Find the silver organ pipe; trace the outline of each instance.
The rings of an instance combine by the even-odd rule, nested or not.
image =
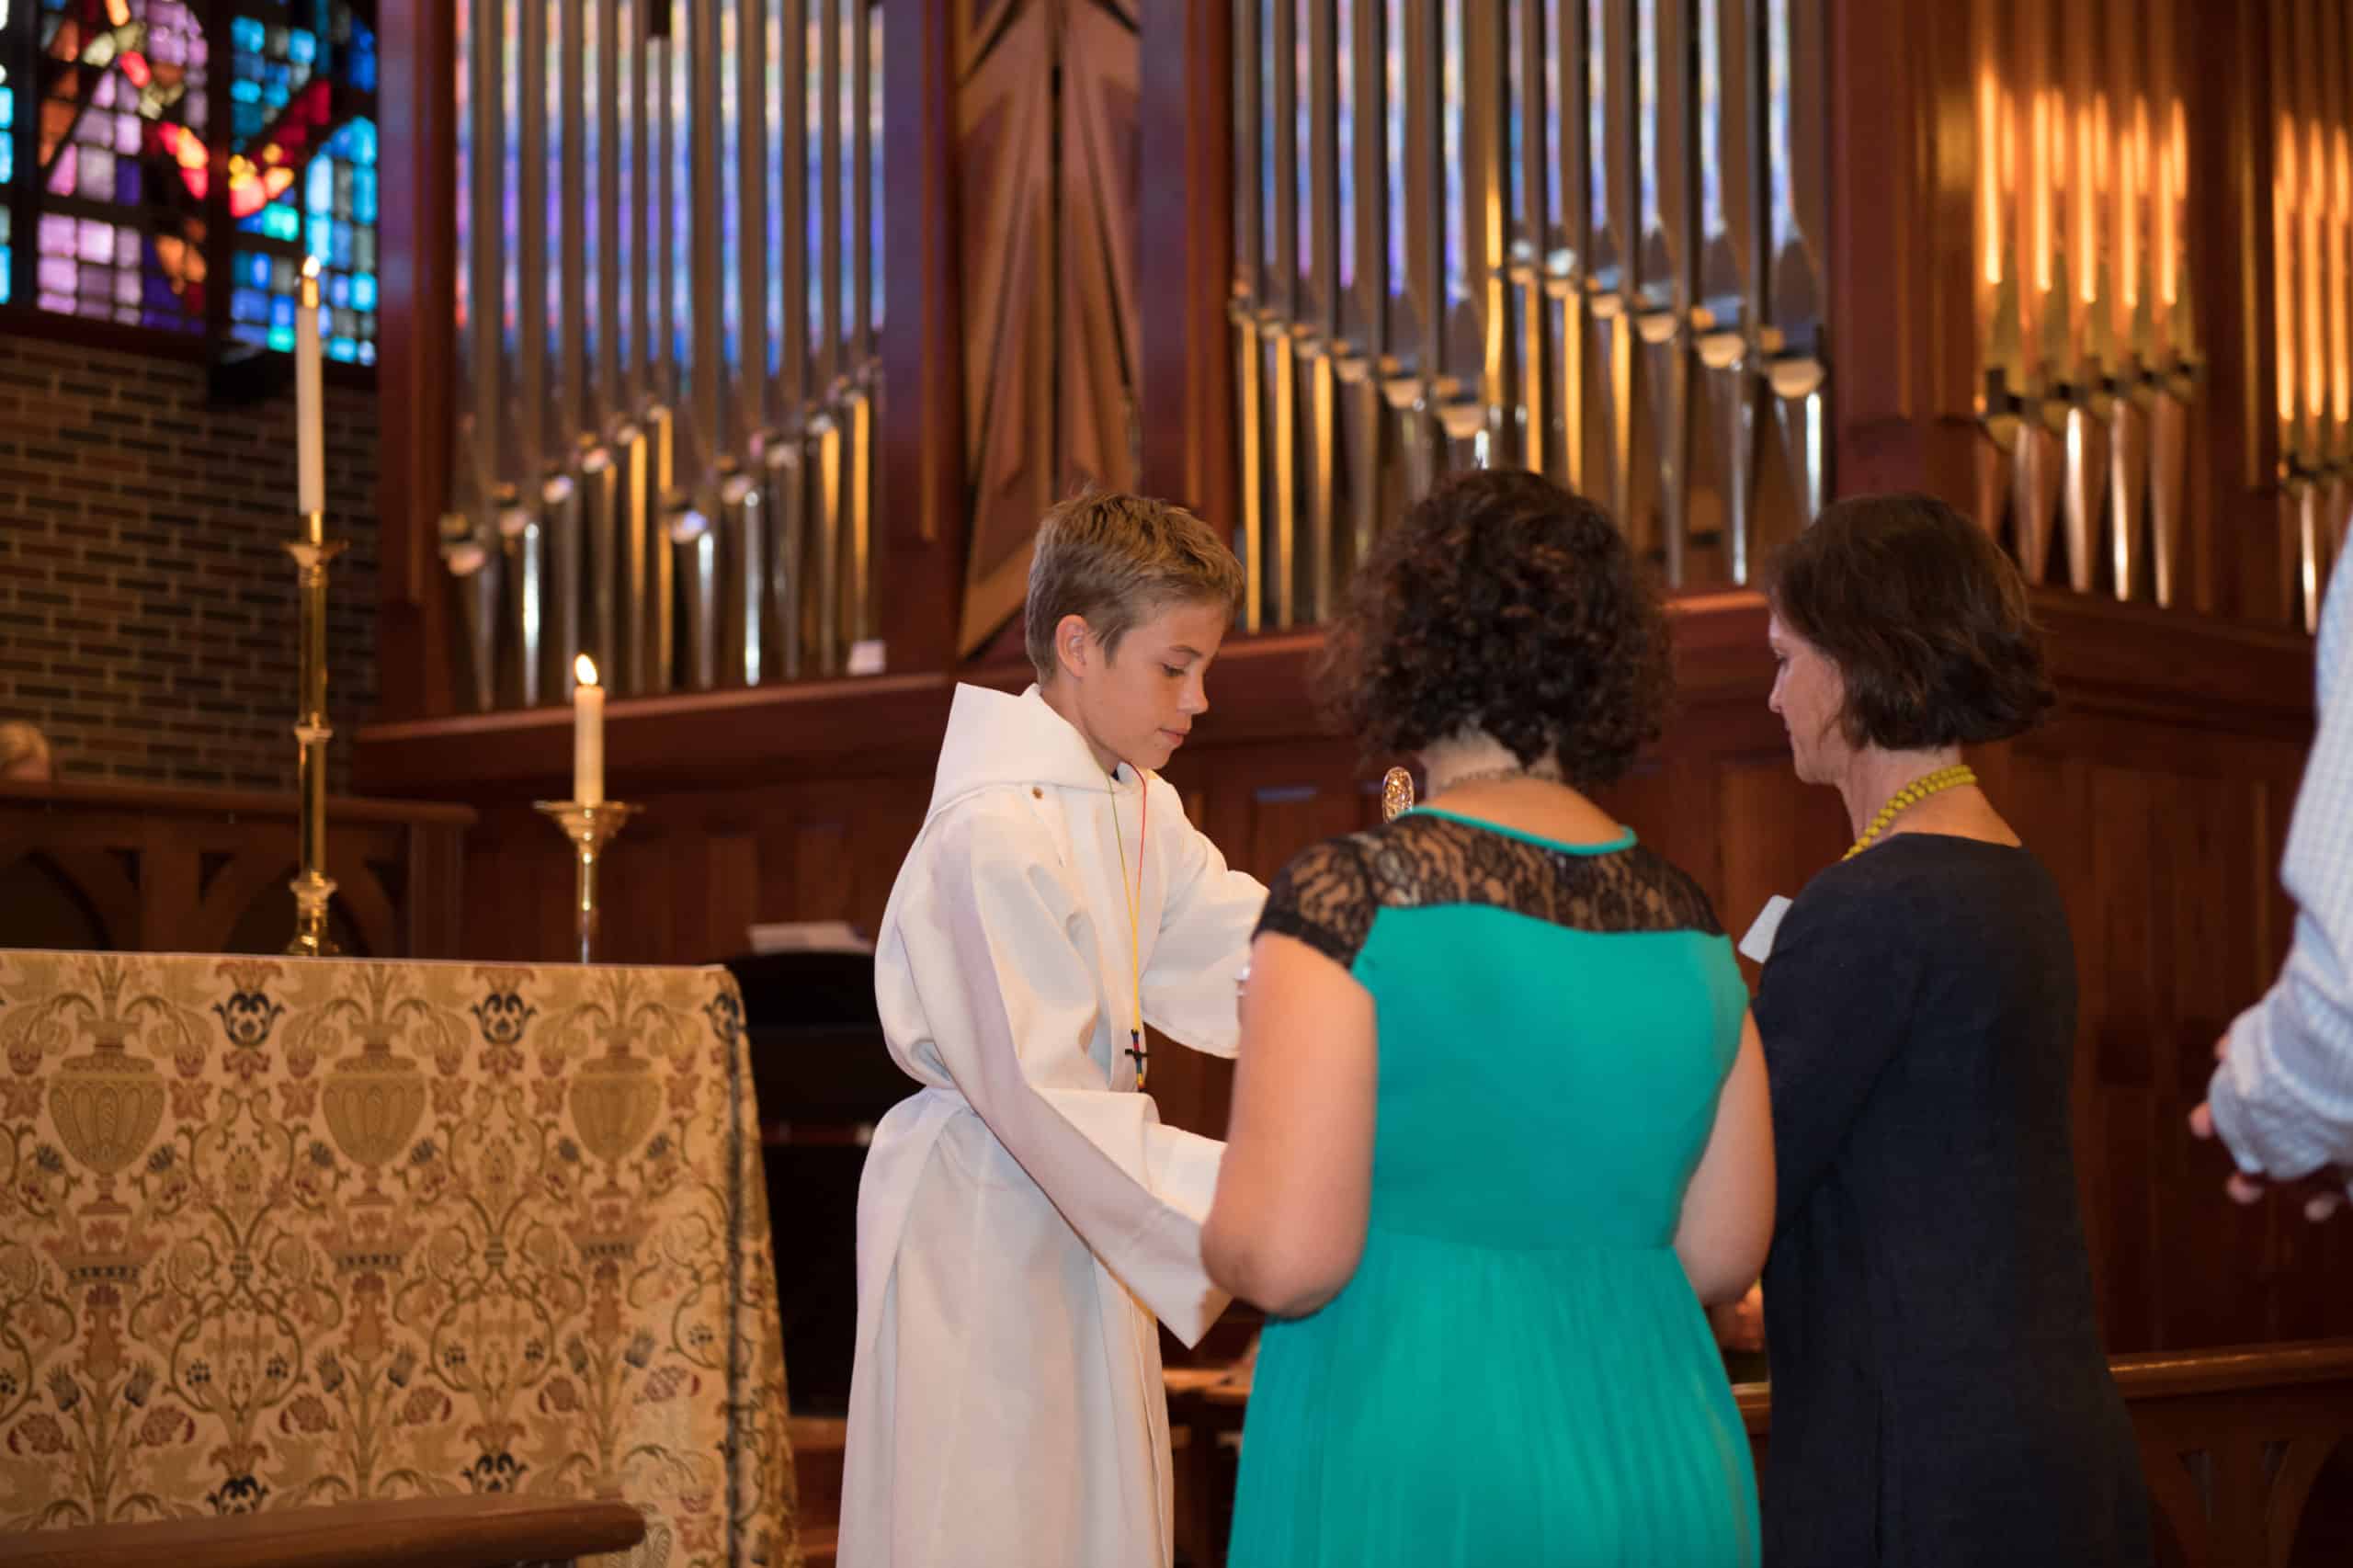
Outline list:
[[[1792,528],[1824,498],[1823,258],[1822,0],[1233,0],[1235,150],[1233,287],[1238,548],[1250,579],[1246,624],[1278,626],[1328,614],[1338,580],[1388,519],[1451,466],[1506,462],[1532,467],[1601,500],[1677,586],[1747,581],[1760,540]],[[1788,456],[1768,463],[1756,445],[1761,410],[1783,429]]]
[[[837,673],[877,628],[872,407],[881,307],[872,232],[881,164],[878,0],[460,0],[460,367],[451,416],[457,460],[440,551],[465,668],[461,693],[476,708],[562,700],[574,653],[588,651],[624,696]]]

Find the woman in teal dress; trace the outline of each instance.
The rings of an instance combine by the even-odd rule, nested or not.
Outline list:
[[[1422,501],[1360,573],[1331,644],[1336,706],[1376,752],[1420,754],[1429,802],[1385,825],[1314,846],[1273,885],[1254,947],[1228,1153],[1202,1245],[1213,1277],[1269,1313],[1245,1428],[1231,1554],[1233,1568],[1472,1564],[1753,1565],[1758,1535],[1752,1460],[1701,1303],[1736,1300],[1758,1274],[1771,1233],[1772,1149],[1761,1057],[1733,955],[1699,888],[1594,806],[1584,791],[1618,778],[1659,728],[1669,684],[1662,615],[1619,533],[1600,509],[1532,475],[1494,471],[1465,475]]]

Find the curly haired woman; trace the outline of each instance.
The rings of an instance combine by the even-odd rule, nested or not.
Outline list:
[[[1761,1268],[1771,1233],[1772,1153],[1762,1058],[1733,956],[1701,891],[1593,804],[1585,791],[1620,777],[1661,723],[1670,684],[1663,617],[1618,531],[1600,509],[1527,472],[1481,472],[1452,481],[1418,505],[1360,573],[1331,647],[1336,705],[1376,752],[1420,754],[1430,802],[1386,825],[1313,846],[1276,881],[1255,939],[1228,1151],[1202,1248],[1214,1278],[1269,1312],[1246,1425],[1230,1562],[1257,1564],[1755,1563],[1759,1542],[1749,1449],[1700,1302],[1737,1300]]]

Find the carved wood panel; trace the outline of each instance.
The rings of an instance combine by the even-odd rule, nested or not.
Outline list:
[[[970,654],[1021,607],[1033,533],[1043,509],[1085,481],[1124,489],[1134,484],[1132,370],[1140,354],[1134,259],[1140,61],[1134,8],[1091,0],[1004,0],[957,8],[954,162],[961,228],[965,482],[970,496],[970,540],[958,648]]]

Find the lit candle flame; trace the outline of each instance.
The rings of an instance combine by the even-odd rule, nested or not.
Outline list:
[[[574,665],[575,680],[582,686],[595,687],[599,684],[597,669],[592,659],[584,653],[575,656]]]

